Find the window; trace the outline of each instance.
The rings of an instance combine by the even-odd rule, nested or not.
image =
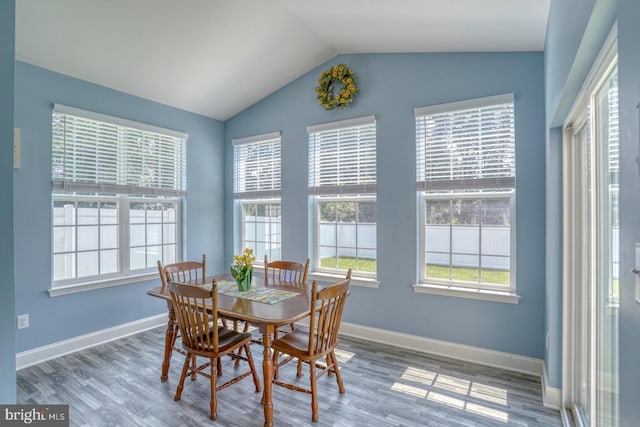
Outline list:
[[[281,213],[280,200],[281,178],[281,137],[280,132],[233,140],[234,156],[234,198],[240,202],[240,249],[251,248],[256,256],[258,265],[262,262],[262,257],[265,253],[270,259],[281,259]]]
[[[179,260],[181,252],[180,215],[182,198],[186,195],[185,156],[186,135],[173,131],[55,104],[53,112],[52,133],[52,163],[53,287],[134,276],[155,271],[157,259],[166,264]]]
[[[315,212],[314,271],[331,273],[347,271],[350,267],[355,275],[375,277],[377,269],[376,256],[376,125],[374,116],[366,117],[308,127],[309,139],[309,191],[314,199]]]
[[[419,259],[420,282],[427,284],[515,292],[515,140],[513,95],[509,94],[420,108],[416,109],[417,187],[420,206],[420,244]]]

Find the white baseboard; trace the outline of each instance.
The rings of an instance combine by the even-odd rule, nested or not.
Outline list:
[[[87,348],[114,340],[162,325],[167,323],[167,314],[165,313],[112,327],[88,334],[57,342],[33,349],[18,353],[16,356],[16,366],[17,370],[68,354]]]
[[[560,410],[561,406],[562,406],[561,389],[556,388],[548,385],[548,376],[546,370],[546,368],[543,364],[543,372],[541,380],[542,387],[542,391],[543,405],[548,408],[556,409]]]
[[[476,347],[427,338],[374,328],[342,322],[340,331],[341,335],[358,338],[427,353],[509,370],[539,376],[543,375],[543,360]]]

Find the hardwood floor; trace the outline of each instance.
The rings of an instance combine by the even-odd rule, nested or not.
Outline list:
[[[542,407],[540,380],[536,377],[348,338],[341,338],[337,354],[347,394],[339,395],[335,377],[324,376],[318,381],[319,397],[319,422],[311,423],[310,396],[278,387],[273,392],[275,426],[297,427],[305,425],[324,426],[479,426],[561,426],[559,412]],[[168,382],[159,382],[164,338],[164,327],[144,332],[20,370],[17,374],[17,401],[23,404],[52,404],[61,403],[70,405],[70,426],[169,426],[214,425],[228,427],[263,426],[263,414],[259,394],[255,393],[252,380],[246,379],[218,393],[218,420],[209,420],[209,384],[206,378],[186,382],[181,401],[175,402],[173,398],[183,359],[182,355],[174,353]],[[281,377],[291,381],[295,376],[295,363],[290,363],[280,371]],[[252,346],[252,352],[260,370],[262,358],[261,346]],[[223,361],[223,373],[233,371],[232,361],[228,358]],[[308,369],[305,365],[304,376],[299,380],[308,388]]]

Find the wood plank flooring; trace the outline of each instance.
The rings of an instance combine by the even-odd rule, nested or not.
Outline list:
[[[274,386],[274,425],[279,427],[320,426],[360,427],[423,426],[474,426],[481,427],[504,426],[561,426],[559,412],[542,407],[540,378],[349,338],[341,338],[337,355],[346,389],[344,396],[339,394],[334,377],[323,376],[318,382],[319,396],[319,422],[311,423],[310,396]],[[213,421],[208,418],[209,384],[207,378],[199,377],[195,382],[187,379],[181,401],[175,402],[173,398],[184,356],[174,352],[168,381],[163,383],[159,380],[165,329],[160,327],[20,370],[17,374],[17,401],[23,404],[70,404],[70,426],[134,426],[167,427],[205,425],[231,427],[263,426],[263,414],[259,394],[254,392],[252,380],[248,378],[218,393],[218,419]],[[295,381],[295,363],[290,363],[281,370],[280,377],[288,381]],[[252,351],[261,376],[262,348],[254,345]],[[232,361],[228,358],[223,361],[223,373],[233,371]],[[299,381],[308,388],[308,369],[305,365],[305,374]]]

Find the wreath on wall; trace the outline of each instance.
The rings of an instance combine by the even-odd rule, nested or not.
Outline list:
[[[356,79],[352,69],[347,68],[345,64],[339,64],[322,72],[318,81],[319,86],[316,87],[316,93],[319,104],[323,106],[325,110],[331,110],[337,107],[344,110],[354,99],[358,89],[355,83]],[[342,85],[338,90],[338,86]]]

